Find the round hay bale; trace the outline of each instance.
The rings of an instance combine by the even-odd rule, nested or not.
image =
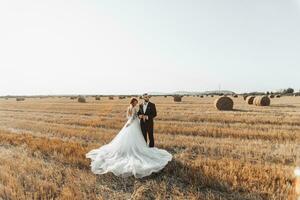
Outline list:
[[[257,106],[270,106],[271,101],[269,97],[267,96],[259,96],[255,97],[253,104]]]
[[[211,97],[214,97],[214,95],[211,95]]]
[[[238,98],[238,95],[236,94],[232,96],[235,98]]]
[[[86,103],[86,101],[85,97],[81,96],[78,97],[78,102],[82,103]]]
[[[246,102],[246,100],[248,96],[249,95],[244,95],[243,98],[245,100]]]
[[[270,97],[268,98],[272,98],[276,97],[272,94],[268,96]]]
[[[77,98],[78,97],[73,97],[75,96],[69,98],[72,100],[73,100]]]
[[[256,96],[253,101],[253,105],[257,105],[257,103],[259,96]]]
[[[114,97],[113,96],[109,96],[109,100],[114,100]]]
[[[101,98],[97,96],[96,95],[95,100],[101,100]]]
[[[276,98],[280,98],[282,96],[280,95],[276,95]]]
[[[229,97],[228,97],[222,96],[224,97],[221,97],[217,99],[216,99],[214,103],[216,108],[219,110],[223,111],[232,110],[233,108],[234,103],[232,99]]]
[[[164,98],[167,98],[167,96],[164,96]]]
[[[201,94],[200,98],[204,98],[203,94],[202,96]]]
[[[25,101],[25,98],[21,97],[17,97],[16,100],[17,101]]]
[[[174,102],[181,102],[182,100],[182,96],[177,95],[172,98],[174,98]]]
[[[248,96],[246,99],[247,104],[252,105],[253,105],[255,97],[256,96]]]

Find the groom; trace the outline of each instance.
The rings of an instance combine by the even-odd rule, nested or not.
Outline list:
[[[147,144],[147,133],[150,141],[149,143],[149,147],[154,147],[154,143],[153,128],[154,124],[153,120],[157,115],[156,108],[155,104],[150,102],[150,97],[146,92],[143,96],[144,102],[139,106],[138,117],[139,115],[141,129],[146,142]]]

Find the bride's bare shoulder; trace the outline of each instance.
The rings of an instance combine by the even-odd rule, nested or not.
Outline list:
[[[127,109],[127,111],[132,111],[132,107],[130,106],[128,106]]]

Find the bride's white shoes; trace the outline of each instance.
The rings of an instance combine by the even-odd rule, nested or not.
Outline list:
[[[85,155],[92,160],[91,165],[91,169],[93,173],[98,174],[103,174],[108,172],[112,172],[117,176],[127,177],[133,175],[137,178],[141,178],[149,175],[154,172],[158,172],[166,166],[168,162],[172,160],[172,155],[165,150],[156,148],[157,147],[149,148],[147,145],[142,134],[139,120],[137,116],[137,111],[134,107],[131,113],[128,117],[128,121],[125,125],[117,135],[110,143],[103,146],[97,149],[92,150]]]

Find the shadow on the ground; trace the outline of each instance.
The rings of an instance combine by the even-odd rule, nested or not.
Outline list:
[[[110,173],[102,175],[98,175],[97,180],[97,184],[101,184],[105,186],[114,191],[120,191],[130,193],[132,194],[136,188],[135,189],[135,185],[145,185],[150,182],[153,181],[159,185],[159,183],[164,182],[167,188],[175,187],[180,188],[183,192],[188,191],[196,194],[215,193],[216,196],[221,199],[267,199],[269,198],[268,194],[258,193],[253,192],[248,189],[241,186],[233,189],[228,183],[220,180],[215,177],[204,174],[201,168],[195,168],[187,164],[185,164],[180,161],[173,159],[164,169],[147,177],[140,179],[136,179],[133,177],[121,178],[123,177],[117,177]]]
[[[283,108],[294,108],[298,107],[294,105],[282,104],[277,104],[273,105],[270,105],[270,107]]]

